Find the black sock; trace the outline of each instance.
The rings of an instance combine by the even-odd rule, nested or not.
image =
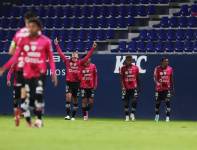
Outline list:
[[[74,105],[73,108],[72,114],[72,118],[74,118],[77,112],[78,108],[78,104],[72,104]]]
[[[71,107],[70,102],[66,102],[66,115],[69,116],[70,116]]]
[[[89,111],[93,108],[93,104],[87,104],[87,111]]]
[[[31,124],[31,117],[27,117],[25,118],[28,123]]]
[[[35,115],[36,115],[38,119],[42,120],[42,111],[35,111]]]
[[[159,115],[159,110],[161,102],[162,101],[157,100],[155,106],[155,114],[158,115]]]
[[[86,116],[87,107],[82,107],[82,112],[83,116]]]
[[[129,110],[128,106],[125,106],[124,110],[125,112],[125,116],[128,116],[129,114]]]
[[[132,105],[131,112],[131,113],[135,114],[137,105],[137,101],[135,100],[133,101],[132,102],[131,107]]]
[[[166,101],[166,116],[169,117],[170,117],[170,113],[171,109],[170,105],[170,101]]]

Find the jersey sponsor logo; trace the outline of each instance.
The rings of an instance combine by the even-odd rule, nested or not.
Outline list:
[[[146,69],[142,67],[142,63],[143,64],[147,62],[147,56],[143,55],[142,56],[132,55],[134,61],[133,65],[134,64],[139,67],[139,72],[143,74],[144,74],[146,73]],[[116,56],[116,62],[115,66],[114,73],[119,73],[120,69],[123,65],[124,60],[125,62],[126,56]]]

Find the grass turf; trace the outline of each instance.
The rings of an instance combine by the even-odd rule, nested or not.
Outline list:
[[[14,126],[13,121],[11,117],[0,116],[0,150],[69,150],[150,150],[197,150],[197,122],[181,121],[174,121],[167,123],[162,121],[158,123],[151,121],[147,121],[139,120],[135,122],[125,122],[119,119],[91,119],[85,122],[81,119],[77,119],[76,121],[66,121],[61,118],[57,118],[45,117],[45,124],[44,128],[39,129],[33,128],[27,128],[23,119],[21,126],[17,128]]]

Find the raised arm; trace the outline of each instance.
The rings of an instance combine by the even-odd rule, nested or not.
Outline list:
[[[57,37],[54,41],[55,47],[57,51],[61,58],[64,62],[68,60],[62,51],[62,50],[59,45],[59,43],[57,39]]]
[[[84,58],[80,60],[80,65],[82,65],[86,62],[88,61],[88,60],[92,55],[94,51],[97,46],[96,42],[94,42],[91,49],[89,50],[87,54]]]

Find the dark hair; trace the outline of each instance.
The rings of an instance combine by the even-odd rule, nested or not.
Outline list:
[[[127,59],[132,59],[132,56],[131,55],[127,55],[126,58]]]
[[[167,59],[168,61],[168,58],[166,57],[162,57],[161,62],[165,61]]]
[[[25,13],[24,18],[28,20],[32,18],[36,18],[36,15],[31,11],[29,11]]]
[[[29,19],[28,23],[34,23],[40,28],[42,28],[42,25],[39,19],[34,18],[30,18],[32,19]]]

